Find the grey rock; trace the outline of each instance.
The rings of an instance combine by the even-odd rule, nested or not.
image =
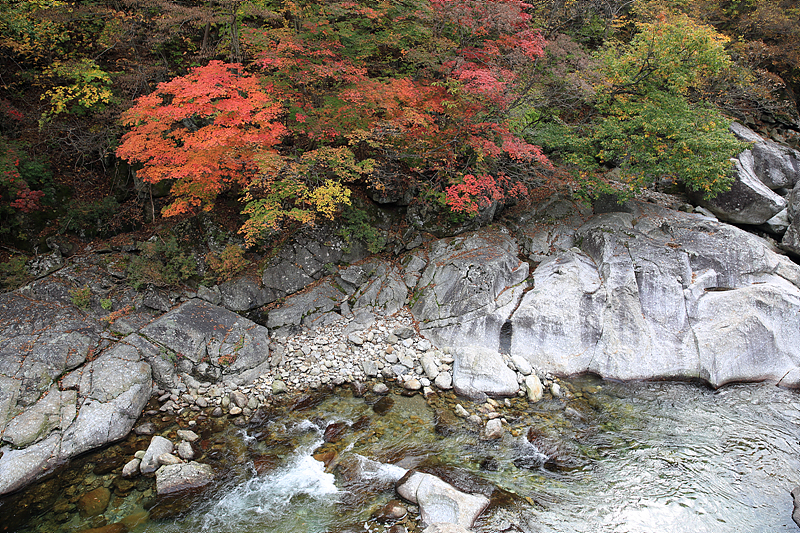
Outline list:
[[[75,418],[77,413],[77,392],[73,390],[61,391],[54,384],[46,396],[11,420],[2,433],[2,440],[9,443],[18,448],[23,448],[41,440],[46,437],[54,430],[64,430],[68,428]]]
[[[761,225],[758,227],[766,231],[778,235],[783,235],[791,224],[788,213],[788,209],[784,209]]]
[[[511,354],[522,356],[538,368],[561,376],[589,371],[612,379],[702,378],[715,387],[734,381],[766,380],[785,384],[800,383],[800,334],[784,318],[800,312],[800,267],[773,251],[764,240],[731,226],[695,215],[668,210],[649,204],[631,203],[633,213],[611,213],[596,216],[579,230],[582,250],[572,249],[539,266],[534,273],[535,288],[526,294],[512,320]]]
[[[419,505],[421,518],[424,525],[439,523],[446,523],[455,524],[465,528],[470,528],[478,517],[489,504],[489,500],[485,496],[470,494],[459,491],[437,477],[426,473],[414,472],[403,481],[397,488],[397,492],[404,498]]]
[[[0,447],[1,456],[0,457],[0,495],[7,494],[22,488],[34,481],[46,473],[51,471],[63,462],[59,453],[59,448],[61,440],[61,434],[57,431],[50,434],[47,438],[25,448],[21,449],[15,449],[9,445]]]
[[[304,288],[308,285],[314,282],[313,278],[305,273],[303,269],[295,264],[294,261],[285,260],[276,265],[265,269],[262,279],[264,288],[272,289],[277,295],[290,295]]]
[[[420,332],[437,345],[456,346],[476,345],[499,349],[499,331],[517,304],[527,283],[528,263],[518,259],[518,246],[512,238],[502,231],[487,230],[482,232],[431,243],[428,264],[419,280],[416,301],[410,309],[420,324]]]
[[[192,443],[196,442],[201,438],[195,432],[191,430],[179,429],[176,433],[179,438],[188,442]]]
[[[719,194],[713,198],[707,199],[698,195],[694,198],[699,204],[708,209],[721,220],[734,223],[756,225],[763,224],[786,207],[786,200],[771,190],[760,181],[746,161],[735,159],[734,164],[735,168],[734,172],[735,178],[729,191]]]
[[[417,391],[421,389],[422,385],[420,381],[416,378],[412,378],[407,380],[403,384],[404,388],[408,390]]]
[[[468,529],[456,524],[442,523],[436,523],[430,525],[423,530],[423,533],[471,533],[471,530]]]
[[[733,133],[741,139],[753,143],[752,147],[746,152],[750,152],[751,164],[754,173],[769,189],[792,188],[800,179],[800,152],[766,139],[757,134],[739,123],[733,123],[730,128]]]
[[[542,262],[557,253],[565,251],[575,246],[575,231],[591,217],[592,213],[591,207],[556,195],[540,204],[521,217],[517,233],[522,249],[531,261]]]
[[[270,311],[268,316],[267,327],[271,329],[291,325],[297,326],[322,314],[332,311],[346,296],[329,281],[324,282],[305,293],[289,297],[280,308]]]
[[[417,334],[413,328],[405,326],[403,326],[394,330],[391,334],[399,339],[404,340],[409,339],[415,336]]]
[[[219,289],[222,305],[229,310],[242,312],[258,308],[276,299],[275,291],[262,287],[261,284],[251,279],[243,277],[226,282],[219,285]]]
[[[537,402],[543,398],[543,386],[539,378],[534,374],[526,376],[524,383],[526,395],[527,399],[531,402]]]
[[[379,310],[386,315],[390,315],[396,312],[404,305],[408,295],[408,289],[398,268],[388,261],[379,261],[371,270],[371,275],[368,280],[357,289],[353,296],[355,302],[353,306],[354,311],[360,308],[366,308],[372,310]]]
[[[135,458],[130,461],[124,465],[122,472],[122,478],[130,478],[139,475],[140,471],[140,467],[141,459]]]
[[[433,355],[426,353],[420,358],[420,362],[424,371],[426,376],[431,380],[435,380],[439,373],[439,369],[437,364]]]
[[[123,438],[130,432],[151,394],[152,381],[150,367],[145,361],[140,351],[133,346],[124,342],[120,342],[83,367],[77,387],[80,407],[74,421],[64,432],[60,452],[62,458],[69,458]]]
[[[501,420],[498,418],[493,418],[495,419],[488,420],[485,426],[484,431],[484,438],[488,440],[493,440],[498,439],[502,437],[504,433],[504,429]]]
[[[239,391],[232,391],[230,395],[231,402],[242,409],[247,406],[248,400],[247,396],[243,393]]]
[[[150,436],[154,434],[156,429],[155,425],[151,422],[145,422],[140,424],[134,428],[134,432],[139,436]]]
[[[788,217],[791,222],[781,242],[781,247],[791,253],[800,256],[800,181],[792,190],[788,197]]]
[[[374,362],[370,360],[365,360],[361,363],[364,373],[369,377],[375,377],[379,375],[379,370]]]
[[[140,471],[145,474],[154,472],[161,466],[157,459],[162,455],[173,451],[173,444],[170,440],[160,436],[154,436],[151,441],[140,464]]]
[[[176,493],[191,489],[195,489],[203,487],[212,482],[215,476],[213,469],[211,466],[194,462],[164,466],[158,469],[156,476],[156,490],[158,495],[162,496]]]
[[[168,296],[157,290],[150,287],[145,293],[142,299],[142,304],[152,309],[164,312],[168,312],[172,304]]]
[[[267,329],[226,309],[212,305],[199,299],[193,299],[159,318],[141,330],[144,335],[177,353],[193,367],[207,361],[213,365],[221,365],[223,375],[242,373],[259,366],[268,365],[269,351],[269,334]],[[219,361],[228,361],[224,365]]]
[[[177,450],[178,456],[182,459],[186,461],[190,461],[194,458],[195,454],[191,444],[186,441],[182,441],[178,446]]]
[[[197,292],[197,297],[210,303],[213,305],[220,305],[222,302],[222,294],[219,286],[215,285],[209,288],[203,285],[199,285]]]
[[[439,389],[444,390],[448,390],[452,388],[452,375],[448,372],[440,372],[435,379],[434,383]]]
[[[275,395],[286,393],[288,390],[287,386],[285,382],[281,380],[274,380],[272,384],[272,394]]]
[[[26,270],[31,276],[40,277],[60,269],[64,264],[64,260],[60,251],[56,248],[52,253],[39,255],[26,263]]]
[[[529,362],[525,358],[518,355],[519,354],[515,354],[511,356],[512,362],[517,371],[526,376],[530,375],[533,371],[531,366]]]
[[[160,455],[157,459],[157,463],[162,466],[174,465],[178,464],[182,464],[184,462],[180,458],[176,456],[171,453],[165,453]]]
[[[381,395],[383,395],[388,394],[389,390],[388,386],[383,383],[378,382],[374,385],[372,389],[374,393]]]
[[[472,398],[480,398],[484,394],[491,396],[512,396],[516,394],[519,388],[515,372],[508,368],[499,352],[481,347],[474,346],[455,348],[455,361],[453,369],[453,386],[456,393]]]

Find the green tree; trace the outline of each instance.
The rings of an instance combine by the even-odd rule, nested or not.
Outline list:
[[[731,67],[731,60],[724,47],[726,39],[710,27],[698,24],[683,14],[662,15],[653,21],[637,23],[637,32],[629,42],[613,42],[595,54],[596,70],[592,79],[596,96],[591,103],[593,118],[588,123],[576,126],[555,120],[531,129],[534,139],[550,149],[560,151],[566,160],[585,170],[594,170],[601,166],[618,168],[624,181],[633,189],[661,179],[671,179],[711,196],[729,189],[731,159],[745,147],[727,130],[731,122],[702,98],[705,80]]]

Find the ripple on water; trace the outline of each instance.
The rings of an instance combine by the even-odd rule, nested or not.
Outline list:
[[[194,531],[201,533],[308,533],[362,529],[373,507],[394,496],[392,485],[409,468],[426,468],[446,473],[447,469],[498,485],[510,497],[487,511],[473,529],[477,532],[518,531],[526,533],[569,532],[659,533],[799,531],[791,519],[791,489],[800,484],[800,400],[797,392],[766,385],[732,385],[716,391],[692,383],[610,383],[586,376],[564,385],[579,395],[568,400],[545,400],[531,406],[520,400],[501,412],[518,431],[494,442],[481,440],[479,431],[460,418],[451,420],[447,432],[437,432],[435,409],[448,409],[440,397],[432,407],[419,395],[409,398],[392,393],[393,402],[378,415],[373,408],[376,398],[354,398],[344,393],[330,396],[305,410],[287,412],[243,433],[235,429],[214,437],[236,465],[222,483],[209,492],[207,500],[179,520],[150,522],[131,533],[171,533]],[[330,423],[341,423],[341,438],[325,444],[331,458],[330,468],[311,457]],[[277,455],[259,475],[251,463],[258,457],[270,457]],[[479,406],[459,399],[473,413]],[[66,523],[57,533],[72,531]]]

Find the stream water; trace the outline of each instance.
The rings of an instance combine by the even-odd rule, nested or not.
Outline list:
[[[223,476],[191,504],[155,500],[151,481],[144,479],[121,486],[118,467],[103,474],[101,453],[75,462],[45,498],[40,487],[0,503],[0,530],[73,532],[116,522],[126,517],[130,532],[167,533],[291,533],[383,531],[389,527],[372,518],[374,512],[395,495],[392,483],[411,467],[437,474],[462,490],[491,494],[492,503],[472,529],[479,532],[767,532],[800,530],[793,522],[791,490],[800,484],[800,394],[768,385],[734,385],[715,391],[693,383],[612,383],[585,376],[565,384],[569,398],[547,398],[533,405],[517,398],[498,408],[509,429],[502,439],[487,441],[465,421],[451,415],[455,396],[426,401],[422,396],[355,397],[344,389],[296,408],[274,413],[242,429],[225,423],[203,434],[201,462],[211,463]],[[105,484],[113,491],[111,504],[101,517],[81,518],[70,503],[84,490]],[[4,519],[23,510],[31,515],[18,527]],[[122,456],[147,444],[141,440],[119,445]],[[419,519],[412,506],[404,525],[413,530]],[[486,407],[459,400],[472,413]]]

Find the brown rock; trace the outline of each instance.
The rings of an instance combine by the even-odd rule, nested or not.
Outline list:
[[[120,520],[119,524],[125,525],[128,530],[133,529],[147,521],[149,517],[149,511],[142,511],[131,514]]]
[[[103,513],[109,504],[111,494],[110,490],[104,487],[99,487],[81,496],[77,503],[78,508],[81,516],[85,518],[95,516]]]
[[[323,463],[324,463],[326,470],[333,461],[338,455],[335,449],[328,449],[314,454],[314,459]]]
[[[83,530],[79,533],[127,533],[128,529],[123,523],[119,523],[112,524],[100,527]]]
[[[395,499],[390,501],[374,513],[373,516],[378,522],[390,522],[402,519],[407,513],[407,508],[403,505],[401,501]]]

